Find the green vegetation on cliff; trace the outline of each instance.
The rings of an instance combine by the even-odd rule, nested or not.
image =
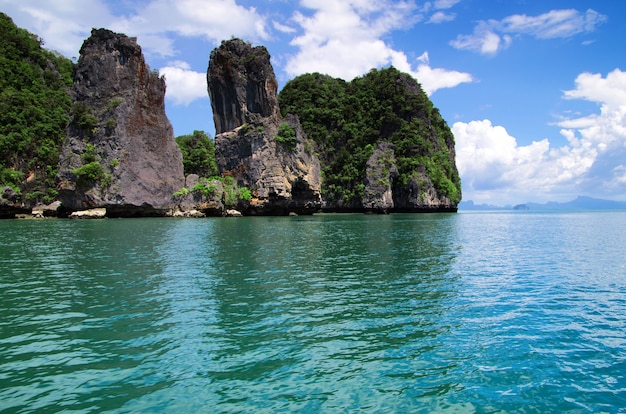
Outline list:
[[[59,162],[59,153],[72,105],[69,90],[72,85],[73,64],[70,60],[43,48],[43,40],[23,29],[17,27],[7,15],[0,13],[0,84],[0,188],[9,186],[20,193],[23,200],[30,204],[52,201],[57,196],[56,179]]]
[[[445,197],[446,206],[458,204],[461,197],[460,179],[455,165],[454,138],[448,126],[415,79],[393,68],[372,71],[349,82],[316,73],[299,76],[286,84],[277,98],[283,117],[289,113],[297,115],[309,139],[305,144],[307,154],[314,145],[321,164],[322,196],[331,208],[358,209],[364,206],[364,198],[377,194],[372,182],[384,188],[380,191],[391,190],[398,209],[422,208],[414,197],[439,201]],[[80,188],[96,182],[105,188],[111,183],[111,170],[120,164],[122,157],[105,157],[94,149],[93,139],[107,139],[117,133],[118,120],[112,111],[125,101],[117,96],[99,106],[80,99],[73,103],[70,95],[74,66],[70,60],[43,48],[43,41],[35,35],[17,27],[9,17],[0,12],[0,156],[0,190],[7,186],[12,188],[10,200],[24,203],[28,207],[42,202],[47,203],[57,198],[57,180],[64,172],[59,173],[59,156],[70,118],[76,136],[90,139],[81,164],[70,169]],[[181,197],[192,193],[207,196],[213,193],[214,180],[204,178],[218,176],[214,142],[202,130],[175,138],[183,157],[184,175],[198,174],[204,186],[175,193]],[[223,193],[221,198],[227,206],[252,200],[253,196],[249,189],[228,184],[229,177],[222,177]],[[281,122],[277,117],[278,129],[273,139],[283,148],[298,152],[295,124]],[[275,99],[259,110],[262,116],[275,116]],[[367,171],[370,158],[381,165],[375,178]],[[242,132],[249,128],[257,128],[257,133],[263,133],[263,126],[252,123],[241,125]],[[244,63],[256,62],[260,55],[247,58]],[[268,57],[260,69],[271,68]]]
[[[193,134],[178,136],[176,141],[181,150],[183,158],[184,174],[196,174],[201,177],[209,177],[218,175],[218,170],[215,157],[215,148],[213,142],[204,131],[194,130]]]
[[[190,194],[204,200],[221,201],[226,208],[233,208],[242,202],[249,202],[252,196],[249,188],[238,186],[233,177],[227,176],[223,177],[219,176],[215,155],[215,148],[214,143],[204,131],[194,130],[193,134],[178,136],[176,142],[181,150],[185,175],[194,174],[199,176],[198,182],[191,189],[183,188],[173,194],[174,198],[180,200]]]
[[[298,116],[304,129],[317,146],[323,173],[323,190],[325,198],[334,203],[357,204],[363,195],[367,161],[380,141],[388,142],[394,145],[398,171],[398,176],[394,185],[400,186],[424,173],[431,179],[438,193],[446,196],[454,203],[459,203],[461,194],[460,178],[454,163],[454,139],[450,129],[430,100],[414,79],[392,67],[387,69],[373,70],[364,76],[348,82],[317,73],[302,75],[288,82],[279,94],[279,103],[282,114],[292,113]]]

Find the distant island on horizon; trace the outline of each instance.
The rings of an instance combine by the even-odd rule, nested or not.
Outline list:
[[[511,205],[499,206],[487,204],[475,204],[472,200],[462,201],[459,203],[458,208],[460,211],[493,210],[617,210],[626,209],[626,201],[622,201],[601,199],[585,196],[579,196],[575,199],[567,202],[556,202],[552,201],[545,203],[535,203],[531,202],[515,205]]]

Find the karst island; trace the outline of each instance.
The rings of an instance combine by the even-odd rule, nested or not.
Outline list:
[[[208,55],[207,83],[216,135],[212,141],[202,130],[176,139],[164,104],[167,80],[148,67],[137,39],[105,29],[94,29],[83,43],[77,63],[44,49],[39,38],[15,26],[8,16],[1,15],[3,60],[2,95],[0,114],[0,217],[134,217],[157,216],[194,217],[252,215],[296,215],[330,212],[390,213],[402,212],[455,212],[461,199],[461,184],[455,161],[454,135],[416,79],[393,68],[375,69],[349,82],[318,73],[301,75],[287,82],[280,91],[267,49],[239,39],[225,40]]]

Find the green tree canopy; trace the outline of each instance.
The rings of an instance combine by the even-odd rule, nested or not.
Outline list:
[[[363,194],[366,163],[380,140],[394,144],[399,177],[398,185],[405,184],[416,175],[417,171],[425,171],[431,179],[439,193],[447,196],[454,202],[460,201],[460,179],[450,149],[454,147],[454,138],[448,126],[421,87],[413,78],[392,67],[373,71],[348,83],[342,80],[317,73],[302,75],[288,82],[279,94],[279,103],[283,116],[289,113],[297,115],[308,136],[316,142],[322,167],[324,183],[323,190],[325,197],[332,202],[358,203]]]
[[[193,134],[180,136],[175,139],[181,150],[183,157],[184,175],[192,174],[196,174],[202,177],[210,177],[219,175],[215,157],[215,149],[213,141],[204,131],[194,130]]]
[[[72,104],[69,91],[72,85],[73,63],[57,53],[44,49],[42,40],[25,30],[17,27],[7,15],[0,13],[0,84],[0,187],[9,186],[20,192],[24,199],[32,203],[52,201],[56,196],[56,176],[58,169],[59,154]]]

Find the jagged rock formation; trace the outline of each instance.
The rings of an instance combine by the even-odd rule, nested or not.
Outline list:
[[[225,42],[211,53],[207,77],[216,130],[215,144],[216,160],[220,174],[234,178],[238,185],[248,187],[252,193],[252,198],[246,207],[246,214],[284,215],[293,212],[300,214],[309,214],[319,210],[321,206],[321,186],[319,161],[313,151],[313,146],[302,130],[297,117],[288,116],[281,120],[277,97],[277,83],[267,50],[263,47],[254,47],[238,39]]]
[[[46,111],[54,121],[52,128],[35,119],[38,130],[14,124],[18,131],[29,129],[31,134],[0,155],[0,217],[12,217],[33,211],[34,216],[69,216],[72,212],[105,208],[108,216],[163,215],[201,216],[222,215],[237,208],[246,214],[282,214],[327,211],[399,212],[404,211],[455,211],[461,198],[460,180],[455,163],[454,136],[415,78],[391,68],[373,71],[350,82],[318,74],[305,74],[289,82],[277,96],[277,83],[267,50],[236,39],[226,41],[211,53],[207,77],[216,130],[215,155],[221,177],[183,176],[182,157],[164,108],[165,80],[149,69],[135,38],[96,28],[82,46],[70,98],[67,89],[71,84],[72,62],[45,51],[27,58],[37,64],[32,71],[51,83],[52,88],[43,93]],[[58,151],[71,102],[71,114],[60,156]],[[39,77],[26,82],[41,90]],[[6,43],[5,48],[27,44],[19,41]],[[8,116],[3,125],[12,125],[15,120]],[[13,105],[25,112],[29,104]],[[58,203],[52,203],[57,195],[55,176],[58,180]],[[0,13],[9,28],[14,24]],[[198,174],[215,175],[214,165],[211,171]]]
[[[277,96],[277,82],[270,61],[270,56],[265,47],[260,46],[254,47],[238,38],[223,43],[220,47],[213,50],[211,54],[207,75],[208,90],[212,105],[216,134],[230,131],[247,123],[258,123],[264,118],[279,120],[279,112]]]
[[[185,185],[181,153],[174,139],[172,127],[164,112],[165,81],[146,64],[140,47],[135,39],[103,29],[94,29],[81,48],[73,86],[74,102],[71,119],[60,157],[59,197],[65,210],[72,211],[106,207],[108,216],[163,215],[173,205],[172,194]]]

